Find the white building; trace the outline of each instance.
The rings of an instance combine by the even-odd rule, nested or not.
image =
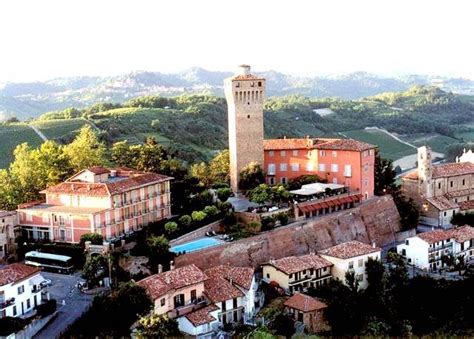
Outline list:
[[[429,270],[433,270],[441,268],[445,266],[442,260],[443,256],[453,256],[456,258],[462,254],[466,261],[471,260],[474,256],[474,228],[466,225],[464,226],[448,230],[436,230],[422,233],[410,238],[406,239],[404,243],[397,246],[397,252],[406,258],[408,263],[416,266],[422,269]]]
[[[455,158],[457,163],[467,162],[474,163],[474,154],[472,150],[470,148],[467,152],[466,149],[463,149],[463,154],[460,156]]]
[[[8,257],[14,251],[15,243],[14,227],[18,224],[18,217],[16,211],[0,211],[0,261],[3,259]]]
[[[0,269],[0,318],[7,317],[18,317],[31,311],[38,305],[42,303],[42,291],[43,287],[41,284],[44,280],[38,268],[29,266],[23,264],[15,263]]]
[[[365,271],[365,266],[369,259],[377,260],[381,260],[381,248],[375,246],[375,244],[370,245],[357,241],[350,241],[342,243],[319,252],[322,257],[333,264],[331,270],[333,278],[345,282],[345,276],[347,271],[354,271],[356,278],[359,282],[359,288],[365,288],[368,286],[367,279],[367,275]]]

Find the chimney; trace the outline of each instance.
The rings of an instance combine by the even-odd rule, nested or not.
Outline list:
[[[158,273],[162,273],[163,269],[163,266],[160,264],[158,264]]]
[[[174,265],[174,261],[170,261],[170,270],[173,270],[175,268]]]
[[[238,74],[241,75],[249,75],[250,73],[250,71],[251,67],[249,65],[243,64],[239,66]]]

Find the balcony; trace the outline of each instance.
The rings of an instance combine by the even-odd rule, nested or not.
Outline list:
[[[181,306],[177,307],[172,310],[168,312],[168,317],[171,318],[176,318],[183,315],[194,311],[203,307],[207,306],[208,302],[207,301],[204,297],[200,297],[193,301]]]
[[[443,245],[439,245],[434,247],[430,247],[428,251],[431,252],[433,252],[441,250],[447,249],[452,251],[453,244],[454,243],[450,242]]]
[[[7,300],[0,300],[0,309],[4,309],[14,304],[15,302],[15,298],[11,298]]]

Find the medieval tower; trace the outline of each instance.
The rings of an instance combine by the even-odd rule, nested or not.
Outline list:
[[[250,66],[246,65],[240,65],[238,74],[225,80],[224,87],[228,108],[229,151],[230,157],[230,171],[231,187],[234,192],[240,190],[238,186],[240,173],[249,163],[254,162],[263,167],[264,152],[263,147],[264,130],[263,125],[263,104],[265,96],[265,79],[255,76],[250,73]]]
[[[422,200],[433,197],[432,172],[432,152],[430,147],[426,146],[418,147],[418,158],[417,156],[418,166],[417,170],[418,172],[418,176],[419,194]]]

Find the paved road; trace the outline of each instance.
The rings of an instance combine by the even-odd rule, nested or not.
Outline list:
[[[82,315],[92,303],[93,295],[89,295],[81,293],[74,287],[77,281],[81,276],[77,273],[73,275],[68,275],[46,272],[42,272],[42,276],[47,279],[51,279],[53,285],[48,288],[51,298],[57,300],[58,306],[58,316],[40,331],[34,338],[41,339],[48,339],[57,338],[73,323]],[[62,305],[64,299],[65,305]]]
[[[46,137],[37,127],[30,124],[28,126],[35,131],[38,136],[44,141],[47,141],[48,139]]]

